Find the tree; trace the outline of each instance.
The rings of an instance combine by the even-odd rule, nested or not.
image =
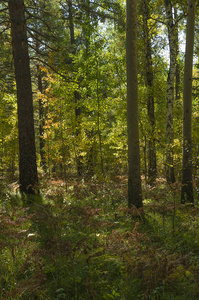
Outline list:
[[[137,70],[137,0],[127,0],[127,4],[126,35],[126,55],[127,77],[127,119],[128,141],[128,204],[130,208],[134,204],[137,208],[142,207],[141,175],[140,174],[140,160],[139,139],[138,116],[138,93]]]
[[[77,139],[75,140],[78,140],[78,135],[81,139],[81,113],[82,109],[80,105],[81,96],[78,90],[78,89],[74,91],[75,109],[75,132]],[[73,9],[72,2],[71,0],[68,0],[68,18],[69,22],[70,40],[72,48],[72,53],[75,54],[76,52],[75,29],[74,31]],[[77,172],[80,176],[83,174],[84,168],[82,161],[82,157],[80,153],[80,148],[79,150],[77,146],[76,149],[76,156]]]
[[[173,152],[174,137],[173,118],[174,96],[174,83],[176,72],[176,58],[177,50],[176,30],[175,25],[176,27],[175,21],[173,17],[173,11],[172,13],[173,8],[170,0],[164,0],[165,7],[166,11],[166,17],[168,32],[169,45],[170,53],[170,63],[167,81],[167,95],[166,128],[166,137],[167,141],[166,158],[166,176],[167,182],[172,183],[176,182],[175,181],[174,169]]]
[[[42,102],[42,98],[40,94],[39,100],[39,139],[40,151],[41,165],[46,172],[47,167],[46,164],[45,150],[44,131],[44,107]],[[42,76],[42,72],[38,61],[37,66],[37,78],[38,90],[41,95],[44,92],[43,91]],[[37,39],[36,44],[36,50],[40,51],[39,50],[39,42]]]
[[[174,7],[174,13],[175,25],[176,43],[176,69],[175,76],[176,74],[175,87],[175,99],[177,103],[180,99],[180,66],[179,60],[180,62],[179,49],[179,35],[178,31],[179,26],[179,22],[177,22],[178,15],[177,11],[178,11],[177,5],[175,6]]]
[[[11,26],[11,30],[13,54],[15,71],[15,75],[17,90],[18,119],[19,148],[19,161],[20,183],[20,191],[30,194],[34,194],[38,181],[36,160],[35,137],[34,128],[33,107],[33,103],[31,81],[31,77],[29,60],[27,36],[26,30],[25,11],[24,0],[9,0],[8,3]]]
[[[143,24],[144,44],[145,62],[144,67],[145,65],[145,83],[147,90],[147,111],[149,123],[150,128],[148,140],[148,180],[151,185],[154,181],[155,181],[157,173],[156,161],[156,157],[155,134],[155,123],[154,100],[154,80],[153,69],[152,58],[151,39],[149,33],[149,28],[148,24],[149,20],[149,1],[147,0],[143,0],[142,4]]]
[[[193,203],[194,201],[193,193],[192,174],[192,135],[191,131],[192,125],[191,127],[192,111],[192,78],[193,58],[194,36],[195,19],[196,7],[196,0],[189,0],[188,5],[187,23],[186,36],[186,44],[185,61],[184,80],[183,103],[183,154],[182,177],[181,200],[182,203],[188,202]]]

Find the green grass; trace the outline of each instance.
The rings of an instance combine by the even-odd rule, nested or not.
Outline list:
[[[26,300],[37,299],[94,300],[111,299],[125,300],[142,299],[199,299],[199,223],[198,208],[190,205],[179,205],[178,190],[174,193],[164,184],[157,184],[156,189],[145,188],[144,212],[134,209],[128,210],[126,196],[126,180],[117,181],[101,182],[79,182],[71,181],[68,185],[68,190],[62,189],[60,181],[45,182],[43,193],[28,205],[24,198],[5,189],[1,192],[2,198],[0,206],[0,299],[21,299]]]

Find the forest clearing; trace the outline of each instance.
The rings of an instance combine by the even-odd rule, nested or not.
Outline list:
[[[0,5],[0,206],[0,300],[59,300],[101,300],[106,299],[129,300],[199,300],[199,123],[198,61],[199,51],[198,36],[199,32],[198,5],[197,0],[123,0],[1,0]]]

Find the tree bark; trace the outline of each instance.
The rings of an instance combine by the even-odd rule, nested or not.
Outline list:
[[[166,156],[166,178],[168,183],[175,183],[174,166],[173,152],[174,136],[173,119],[174,95],[174,85],[176,73],[176,51],[177,45],[175,24],[172,11],[172,5],[170,0],[164,0],[165,5],[167,22],[168,34],[170,53],[170,63],[167,81],[167,95],[166,118],[166,137],[167,141]]]
[[[151,185],[156,179],[157,172],[156,161],[156,157],[155,134],[155,124],[154,101],[154,81],[152,59],[151,40],[149,34],[148,21],[149,17],[149,13],[148,0],[143,0],[142,6],[143,12],[143,30],[144,34],[145,64],[145,83],[147,90],[148,95],[147,96],[147,111],[149,123],[149,127],[150,129],[148,137],[148,181]]]
[[[185,66],[184,73],[184,80],[183,103],[183,155],[182,178],[181,201],[183,203],[187,202],[194,203],[193,191],[192,176],[192,135],[191,131],[192,103],[192,78],[193,58],[194,36],[195,19],[196,7],[196,0],[189,0],[188,5],[187,25],[186,38]]]
[[[127,77],[127,119],[128,141],[128,205],[130,208],[134,204],[137,208],[142,207],[141,177],[140,170],[140,159],[139,138],[138,115],[138,93],[137,70],[137,0],[127,0],[127,4],[126,35],[126,55]]]
[[[37,175],[36,154],[35,143],[34,120],[33,115],[33,104],[30,69],[28,50],[28,46],[26,28],[24,0],[8,0],[11,27],[12,43],[14,61],[15,71],[15,75],[17,90],[18,119],[19,143],[19,161],[20,183],[20,191],[27,193],[34,194],[37,189],[38,178]]]
[[[75,103],[75,132],[77,140],[78,142],[78,137],[81,136],[81,109],[80,104],[81,96],[78,90],[77,89],[74,93]],[[70,39],[70,40],[72,48],[72,53],[75,54],[76,52],[75,43],[76,45],[74,30],[73,12],[72,9],[72,1],[70,0],[68,0],[69,18]],[[83,176],[82,175],[84,172],[84,167],[82,161],[83,159],[78,148],[78,146],[77,144],[76,151],[76,158],[77,172],[79,176]]]
[[[179,42],[178,25],[177,20],[178,16],[177,13],[177,9],[178,8],[174,7],[174,11],[175,25],[176,42],[176,74],[175,91],[175,98],[176,102],[180,101],[180,73],[180,69],[179,58],[180,60],[179,51]]]

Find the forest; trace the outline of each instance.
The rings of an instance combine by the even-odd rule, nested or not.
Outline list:
[[[61,299],[66,300],[174,300],[199,300],[199,89],[199,41],[198,1],[193,0],[0,0],[0,210],[0,299],[5,300]]]

